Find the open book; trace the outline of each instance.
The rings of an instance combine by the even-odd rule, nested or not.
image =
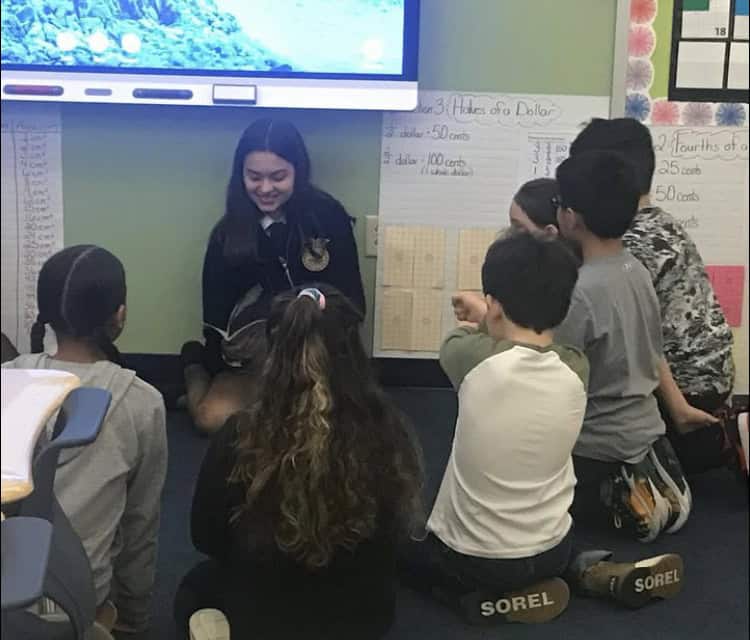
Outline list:
[[[265,322],[270,310],[270,296],[266,295],[261,285],[255,285],[243,296],[235,306],[229,318],[227,327],[223,329],[206,323],[203,325],[218,333],[222,338],[222,355],[227,364],[237,367],[266,353]]]

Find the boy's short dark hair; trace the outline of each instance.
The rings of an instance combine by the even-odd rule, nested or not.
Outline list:
[[[599,238],[613,239],[622,237],[629,227],[637,212],[640,196],[636,181],[635,171],[630,163],[616,153],[604,151],[589,151],[568,158],[557,168],[557,178],[560,191],[561,206],[571,209],[581,215],[589,231]]]
[[[532,329],[538,333],[558,326],[567,315],[573,290],[578,277],[576,261],[572,254],[559,240],[523,231],[510,231],[493,243],[488,250],[482,269],[482,283],[484,292],[502,304],[504,311],[512,322],[522,327]]]
[[[617,118],[608,120],[595,117],[579,134],[573,142],[570,149],[570,155],[574,156],[584,152],[596,150],[616,152],[620,154],[634,166],[640,196],[647,194],[651,191],[653,177],[655,169],[655,155],[651,133],[647,127],[637,120],[630,118]]]

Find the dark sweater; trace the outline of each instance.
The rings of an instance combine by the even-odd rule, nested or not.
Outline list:
[[[243,488],[227,481],[236,461],[234,444],[237,438],[237,422],[231,421],[214,436],[200,470],[192,506],[191,529],[193,542],[197,549],[213,558],[226,571],[226,592],[220,597],[232,629],[232,637],[243,638],[362,640],[380,638],[392,624],[395,602],[395,541],[392,536],[384,533],[361,543],[352,551],[338,549],[328,567],[312,572],[280,550],[274,541],[272,526],[274,498],[264,495],[250,515],[238,521],[232,519],[243,499]]]
[[[220,335],[209,326],[226,330],[231,312],[237,303],[251,287],[259,283],[270,297],[296,286],[317,283],[326,283],[338,289],[364,312],[365,300],[351,218],[339,202],[324,192],[316,191],[312,195],[303,214],[289,214],[286,223],[288,238],[281,256],[258,222],[258,257],[233,266],[225,259],[221,223],[212,235],[206,252],[203,269],[203,319],[209,359],[215,360],[219,356]],[[302,264],[304,241],[312,238],[326,239],[330,262],[322,271],[310,271]],[[288,275],[281,263],[286,262]]]

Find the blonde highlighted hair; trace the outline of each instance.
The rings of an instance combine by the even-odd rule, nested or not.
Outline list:
[[[404,420],[378,386],[359,337],[360,312],[341,294],[333,289],[321,287],[325,295],[325,310],[314,297],[285,294],[275,300],[268,321],[269,355],[254,404],[238,416],[237,462],[228,480],[243,487],[245,498],[234,519],[253,518],[261,500],[264,514],[272,513],[272,526],[277,547],[312,569],[328,565],[338,547],[353,550],[358,543],[379,534],[395,535],[410,528],[413,517],[421,512],[419,501],[422,478],[421,456]]]

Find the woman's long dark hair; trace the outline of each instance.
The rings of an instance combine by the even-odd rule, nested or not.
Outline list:
[[[242,486],[246,499],[234,517],[238,519],[258,517],[256,512],[273,513],[273,529],[277,546],[311,569],[327,566],[337,548],[353,549],[361,541],[383,532],[392,535],[407,531],[421,512],[419,505],[422,476],[421,456],[405,420],[379,388],[359,336],[361,315],[342,293],[321,285],[326,301],[324,310],[314,298],[288,293],[276,298],[267,322],[270,352],[264,374],[258,381],[257,399],[252,408],[235,416],[239,436],[236,445],[237,461],[229,480]]]
[[[120,363],[121,358],[109,335],[108,325],[117,311],[126,302],[126,287],[124,267],[118,258],[103,248],[92,245],[76,245],[64,249],[50,257],[43,265],[38,278],[37,293],[38,317],[31,330],[31,348],[34,353],[42,353],[45,330],[45,324],[49,324],[58,336],[90,340],[113,362]]]
[[[300,212],[304,203],[316,190],[310,183],[310,160],[304,140],[295,126],[288,121],[269,119],[256,120],[242,134],[235,150],[231,175],[227,189],[225,213],[213,232],[222,244],[224,257],[231,264],[238,264],[245,260],[258,258],[258,240],[260,212],[247,194],[244,184],[244,162],[248,154],[259,151],[273,153],[290,163],[295,169],[294,193],[284,208],[293,215]]]

